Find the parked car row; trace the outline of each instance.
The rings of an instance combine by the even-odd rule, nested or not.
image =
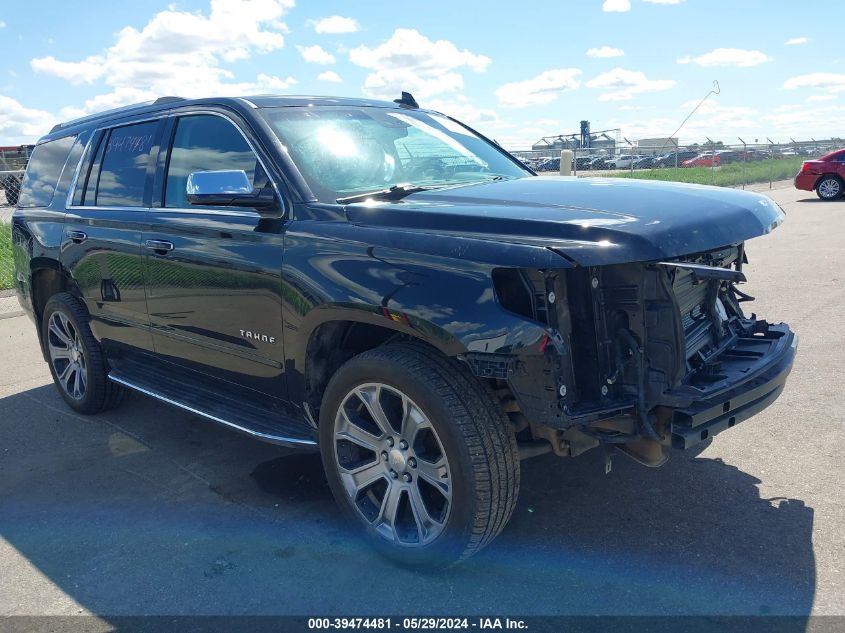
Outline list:
[[[807,148],[785,149],[734,149],[683,149],[660,154],[648,155],[631,153],[616,155],[607,154],[593,155],[584,154],[575,156],[573,160],[573,169],[578,171],[599,170],[644,169],[686,167],[716,167],[738,162],[749,162],[809,155]],[[560,171],[560,156],[537,158],[521,158],[522,163],[534,170],[540,172]]]

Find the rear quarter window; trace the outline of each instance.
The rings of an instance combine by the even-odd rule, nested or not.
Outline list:
[[[77,140],[77,136],[69,136],[37,145],[33,151],[26,170],[21,189],[18,206],[23,207],[34,207],[47,206],[52,202],[58,182],[72,148]]]

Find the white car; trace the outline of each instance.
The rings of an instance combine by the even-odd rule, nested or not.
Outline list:
[[[618,169],[630,168],[633,162],[634,161],[641,157],[637,155],[621,155],[608,161],[608,167]]]

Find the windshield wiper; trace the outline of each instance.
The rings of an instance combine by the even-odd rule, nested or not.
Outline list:
[[[364,201],[369,199],[380,200],[399,200],[411,194],[426,190],[432,188],[409,184],[397,184],[385,189],[362,193],[336,199],[337,204],[347,204]]]

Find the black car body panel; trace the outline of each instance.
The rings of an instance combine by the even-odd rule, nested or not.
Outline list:
[[[333,370],[355,353],[392,340],[418,340],[459,361],[500,392],[510,391],[521,415],[514,427],[551,443],[555,453],[572,455],[599,443],[634,444],[672,437],[677,447],[690,447],[693,435],[727,428],[736,402],[735,422],[769,403],[791,367],[795,339],[788,330],[742,315],[732,275],[701,279],[672,261],[742,271],[744,241],[770,232],[784,220],[783,212],[767,197],[735,190],[649,181],[536,177],[526,169],[523,177],[422,191],[398,200],[341,205],[317,199],[289,153],[260,114],[260,108],[340,106],[408,110],[404,104],[309,97],[262,97],[246,99],[161,100],[153,104],[89,117],[56,128],[38,144],[78,135],[49,204],[19,208],[12,217],[19,300],[37,323],[48,293],[67,289],[82,299],[92,318],[91,329],[107,351],[115,380],[222,422],[238,414],[238,403],[250,403],[237,426],[267,440],[310,446],[322,392]],[[239,130],[278,196],[278,213],[239,208],[166,208],[162,203],[177,121],[197,115],[223,117]],[[141,206],[87,206],[74,199],[97,158],[99,139],[118,127],[151,120],[159,122],[151,143]],[[748,351],[754,337],[777,339],[783,343]],[[752,368],[764,378],[764,394],[745,380]],[[707,380],[725,382],[721,393],[696,387]],[[635,447],[638,459],[653,465],[663,460]]]

